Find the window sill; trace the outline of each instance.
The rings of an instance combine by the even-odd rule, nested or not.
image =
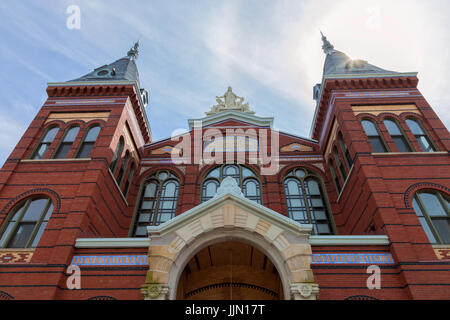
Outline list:
[[[89,161],[92,159],[90,158],[66,158],[62,159],[22,159],[21,162],[59,162],[76,161]]]
[[[0,248],[0,252],[34,252],[35,250],[35,248]]]
[[[115,178],[114,175],[108,167],[108,171],[110,175],[110,176],[112,179],[119,192],[119,193],[121,196],[126,205],[127,207],[128,205],[128,203],[125,197],[122,192],[122,191]]]
[[[349,180],[353,170],[354,166],[354,164],[353,164],[349,171],[339,194],[337,199],[337,203],[339,203],[341,196],[342,195],[347,184]]]
[[[408,155],[439,155],[448,154],[448,152],[444,151],[438,151],[434,152],[394,152],[376,153],[371,153],[371,155],[376,156],[389,156]]]

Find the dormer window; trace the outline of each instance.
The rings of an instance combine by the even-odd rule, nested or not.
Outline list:
[[[96,75],[101,76],[107,76],[109,74],[109,70],[102,70],[96,73],[98,74]]]

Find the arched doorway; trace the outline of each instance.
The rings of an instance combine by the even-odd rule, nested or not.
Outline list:
[[[279,274],[275,266],[269,258],[257,248],[247,243],[232,240],[212,244],[202,249],[195,254],[186,265],[179,279],[177,290],[177,299],[196,300],[274,300],[283,299],[283,285]]]

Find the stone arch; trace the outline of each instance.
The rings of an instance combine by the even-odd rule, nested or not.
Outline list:
[[[189,260],[200,250],[211,244],[226,241],[230,239],[244,242],[257,248],[269,258],[276,268],[282,281],[284,294],[286,299],[315,299],[318,292],[318,286],[314,282],[311,266],[312,253],[309,238],[312,225],[302,225],[290,219],[241,196],[226,193],[194,208],[173,219],[164,225],[148,227],[148,233],[151,240],[149,250],[149,269],[146,282],[141,288],[145,299],[175,299],[177,286],[180,276]]]
[[[283,287],[284,299],[289,301],[290,297],[290,271],[282,256],[273,244],[270,243],[261,236],[256,235],[244,229],[236,228],[231,229],[218,230],[211,231],[203,234],[181,252],[175,258],[169,273],[168,285],[170,289],[169,295],[169,299],[172,300],[176,298],[177,290],[181,275],[186,265],[195,254],[204,248],[210,245],[226,241],[239,241],[253,246],[258,249],[268,257],[275,266],[281,279]]]

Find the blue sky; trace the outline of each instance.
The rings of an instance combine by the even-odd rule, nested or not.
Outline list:
[[[232,86],[235,93],[245,97],[258,116],[275,116],[275,128],[301,136],[308,137],[315,106],[312,96],[312,87],[321,80],[324,55],[322,51],[319,30],[323,31],[337,49],[356,59],[360,58],[385,69],[404,72],[419,72],[419,88],[447,127],[450,122],[450,91],[446,82],[450,64],[449,1],[408,1],[313,0],[258,1],[208,0],[127,1],[111,0],[26,0],[16,1],[0,0],[0,32],[2,39],[0,50],[0,124],[0,165],[4,162],[46,99],[46,83],[67,81],[85,74],[102,65],[110,63],[125,55],[136,40],[140,39],[140,54],[138,62],[142,86],[149,91],[150,101],[147,111],[154,140],[169,137],[174,130],[187,128],[187,119],[201,117],[215,104],[215,96],[223,94],[228,86]],[[71,30],[66,27],[67,9],[71,5],[78,5],[81,11],[81,28]]]

